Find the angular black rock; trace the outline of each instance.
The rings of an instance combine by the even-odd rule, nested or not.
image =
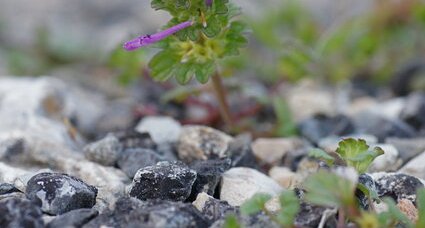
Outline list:
[[[318,144],[319,140],[325,137],[333,135],[337,136],[341,136],[350,134],[354,133],[355,129],[351,119],[343,115],[337,115],[332,117],[318,114],[311,118],[305,120],[300,123],[298,127],[301,134],[303,136],[309,140],[313,143]]]
[[[134,177],[131,187],[129,195],[142,200],[153,199],[158,199],[178,201],[184,201],[189,197],[194,182],[196,178],[196,173],[194,170],[190,169],[182,162],[175,162],[163,161],[165,162],[160,162],[153,166],[146,167],[139,170]]]
[[[123,150],[131,148],[144,148],[151,149],[155,150],[157,145],[156,144],[152,139],[149,133],[140,133],[136,131],[132,130],[130,131],[126,131],[114,133],[114,134],[119,140],[122,146]]]
[[[197,201],[193,202],[193,203],[206,219],[211,224],[218,220],[223,219],[225,219],[228,215],[233,214],[238,214],[239,212],[239,208],[235,207],[232,206],[227,203],[227,201],[222,201],[214,198],[205,194],[206,193],[202,193],[197,197]]]
[[[26,194],[29,199],[39,205],[43,212],[55,215],[64,213],[75,209],[84,208],[92,208],[96,201],[97,188],[93,186],[88,185],[79,179],[66,174],[56,173],[41,173],[32,177],[28,182],[26,190]]]
[[[198,194],[205,191],[208,195],[214,195],[215,190],[220,180],[223,173],[228,170],[231,166],[231,159],[218,159],[216,160],[197,161],[189,167],[197,172],[197,176],[192,188],[191,199],[195,199]]]
[[[418,188],[423,188],[424,186],[421,181],[417,178],[409,175],[403,174],[394,173],[390,173],[375,179],[377,191],[379,197],[389,197],[393,198],[396,202],[401,199],[407,199],[415,203],[416,201],[416,192]]]
[[[365,173],[360,175],[359,176],[358,181],[359,183],[364,185],[366,188],[375,192],[377,192],[376,186],[374,181],[372,177],[369,175]],[[357,188],[355,194],[358,200],[360,205],[364,210],[368,210],[370,206],[368,197],[360,190],[358,189]]]
[[[423,131],[421,132],[425,133],[425,93],[415,93],[410,95],[407,99],[407,101],[399,117],[403,120],[418,131]]]
[[[141,201],[134,198],[127,197],[125,198],[120,198],[117,202],[114,210],[100,215],[82,227],[88,228],[97,227],[113,227],[118,228],[131,227],[168,228],[175,228],[186,227],[190,228],[201,227],[208,227],[208,223],[201,213],[192,205],[188,203],[166,201],[162,200],[157,200]]]
[[[46,227],[49,228],[55,228],[74,227],[81,227],[88,222],[93,219],[98,215],[98,211],[93,209],[84,208],[82,209],[76,209],[55,217],[53,220],[48,223]]]
[[[321,219],[324,212],[327,208],[325,207],[313,205],[310,204],[303,201],[300,205],[300,210],[296,217],[295,222],[296,227],[318,227],[319,224]]]
[[[255,169],[259,169],[259,166],[254,155],[251,147],[252,139],[250,135],[246,134],[243,134],[238,136],[232,141],[229,144],[226,154],[228,154],[231,159],[232,163],[232,167],[247,167]]]
[[[244,215],[237,215],[238,222],[240,223],[241,227],[254,228],[278,228],[282,226],[280,226],[269,218],[269,217],[262,213],[256,213],[258,214],[248,216]],[[224,227],[224,226],[226,219],[220,219],[213,223],[210,227],[211,228],[220,228]]]
[[[384,142],[386,138],[390,137],[405,138],[411,138],[416,136],[417,132],[410,126],[404,122],[396,119],[394,120],[387,119],[383,117],[376,114],[370,113],[360,113],[355,117],[355,121],[356,127],[358,131],[366,134],[370,134],[376,136],[380,142]]]
[[[25,194],[14,186],[14,185],[7,183],[1,183],[0,186],[0,200],[11,197],[14,198],[26,198]]]
[[[119,157],[117,163],[119,168],[124,171],[129,178],[133,178],[138,170],[145,167],[154,165],[160,161],[165,160],[154,151],[150,149],[140,148],[135,149],[127,149],[122,152]]]
[[[8,227],[12,228],[27,227],[36,228],[40,228],[44,227],[44,223],[42,219],[42,212],[38,206],[28,200],[24,199],[13,198],[9,198],[0,201],[0,227],[8,228]]]

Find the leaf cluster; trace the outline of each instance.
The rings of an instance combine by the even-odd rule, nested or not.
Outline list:
[[[170,27],[189,20],[195,23],[191,26],[178,32],[173,36],[169,37],[161,42],[158,46],[161,50],[152,58],[149,64],[153,78],[160,81],[164,81],[174,76],[180,84],[185,84],[189,82],[193,76],[201,83],[206,83],[211,75],[216,71],[218,60],[230,56],[238,55],[241,47],[245,46],[247,41],[244,35],[246,29],[246,25],[240,21],[235,20],[234,17],[239,14],[239,9],[230,4],[227,0],[214,0],[211,6],[207,6],[204,0],[153,0],[151,3],[152,8],[169,12],[172,18],[165,27]]]

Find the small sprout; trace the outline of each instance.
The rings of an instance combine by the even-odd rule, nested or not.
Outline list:
[[[423,188],[419,189],[418,188],[417,195],[416,193],[417,199],[418,215],[418,220],[416,224],[416,228],[418,228],[425,227],[425,189]]]
[[[300,203],[298,198],[293,191],[283,191],[279,197],[281,209],[278,213],[276,217],[276,219],[281,226],[285,227],[293,227],[294,222],[297,215],[300,209]]]
[[[271,199],[271,196],[267,194],[263,193],[257,193],[251,198],[244,202],[244,203],[240,208],[242,214],[251,215],[265,210],[265,205],[267,201]]]
[[[304,186],[307,191],[306,196],[306,200],[314,204],[323,206],[336,207],[343,207],[356,205],[356,201],[354,195],[355,189],[355,185],[349,180],[345,178],[339,176],[333,173],[325,171],[319,171],[319,172],[308,177],[306,181]]]
[[[238,221],[235,215],[228,215],[225,220],[225,222],[223,226],[223,228],[241,228],[241,226]]]
[[[380,156],[385,153],[380,147],[376,147],[372,150],[370,150],[368,144],[367,146],[366,141],[361,139],[357,140],[352,138],[348,138],[341,141],[337,150],[336,151],[347,164],[348,165],[353,167],[360,173],[365,173],[370,165],[376,157]]]
[[[141,47],[147,46],[153,44],[162,40],[175,33],[188,27],[193,25],[193,21],[185,21],[185,22],[178,24],[167,29],[159,32],[152,35],[144,35],[124,43],[123,48],[127,50],[128,51],[132,51]]]
[[[330,155],[326,152],[321,149],[315,148],[316,149],[312,149],[309,153],[308,156],[315,158],[316,158],[325,162],[330,167],[334,165],[335,159],[335,158]]]

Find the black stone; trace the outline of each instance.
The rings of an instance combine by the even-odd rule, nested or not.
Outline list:
[[[88,222],[93,219],[98,215],[98,211],[93,209],[90,209],[84,208],[82,209],[78,209],[70,211],[61,215],[57,216],[51,221],[47,224],[47,228],[55,228],[74,227],[81,227]]]
[[[197,161],[191,165],[191,169],[196,170],[197,176],[192,188],[192,191],[190,199],[194,200],[199,193],[204,192],[210,195],[214,195],[215,190],[217,186],[220,181],[222,174],[226,171],[231,167],[231,159],[219,159],[215,160]]]
[[[44,227],[44,223],[42,219],[42,213],[39,207],[28,200],[24,199],[14,198],[9,198],[0,201],[0,227],[9,228],[7,227],[14,228],[24,227],[27,228],[40,228]]]
[[[416,201],[416,192],[418,188],[423,188],[424,186],[421,181],[417,178],[409,175],[403,174],[391,173],[393,174],[387,174],[376,179],[375,180],[377,191],[379,197],[389,197],[393,198],[396,202],[402,199],[407,199],[415,203]]]
[[[143,200],[152,199],[158,199],[178,201],[184,201],[189,197],[194,182],[196,178],[196,172],[181,162],[173,162],[163,161],[165,162],[160,162],[153,166],[146,167],[139,170],[134,177],[130,192],[130,196]]]
[[[247,167],[255,169],[259,169],[259,166],[256,159],[255,155],[254,155],[251,147],[252,139],[250,135],[246,134],[242,134],[242,135],[237,136],[234,140],[229,143],[228,148],[226,154],[228,154],[231,159],[232,163],[232,167]]]
[[[1,183],[0,186],[0,195],[2,195],[18,192],[22,192],[13,185],[8,183]]]
[[[205,203],[202,208],[201,212],[206,219],[211,224],[218,220],[222,219],[226,219],[227,216],[233,214],[238,214],[239,212],[239,208],[229,205],[226,201],[222,201],[211,197]]]
[[[359,175],[358,181],[359,183],[364,185],[365,187],[371,191],[377,192],[376,186],[374,181],[372,177],[369,175],[364,173],[364,174]],[[369,199],[361,190],[357,189],[356,190],[355,194],[358,200],[359,204],[364,210],[368,210],[370,206],[369,203]]]
[[[66,174],[54,173],[41,173],[32,177],[28,182],[26,190],[27,198],[39,205],[45,213],[52,214],[61,214],[75,209],[84,208],[92,208],[96,201],[97,188],[93,186],[88,185],[79,179]]]
[[[150,149],[140,148],[135,149],[127,149],[122,152],[119,157],[117,163],[119,168],[124,171],[129,178],[133,178],[138,170],[145,167],[154,165],[160,161],[165,160],[154,151]]]
[[[312,142],[318,144],[319,140],[325,137],[334,135],[335,136],[342,136],[354,133],[355,129],[351,119],[343,115],[329,116],[318,114],[301,122],[298,127],[301,134],[303,136]]]
[[[151,149],[155,150],[157,146],[155,142],[152,139],[149,133],[143,132],[145,133],[141,133],[134,130],[128,130],[130,131],[117,132],[113,134],[119,139],[119,140],[122,145],[123,150],[133,148],[142,148]]]
[[[395,73],[391,82],[391,87],[393,91],[396,95],[403,96],[407,95],[411,92],[413,88],[411,88],[415,79],[421,77],[423,77],[423,75],[425,71],[425,64],[423,60],[417,60],[407,64]]]
[[[390,137],[405,138],[412,138],[416,136],[417,132],[410,126],[404,122],[400,120],[390,120],[372,113],[362,113],[356,116],[356,127],[358,131],[366,134],[370,134],[376,136],[380,142],[384,142],[386,138]]]
[[[83,226],[87,228],[104,226],[109,227],[121,228],[122,227],[139,227],[160,228],[167,227],[174,228],[187,227],[191,228],[200,227],[208,227],[208,223],[201,213],[191,204],[187,203],[166,201],[162,200],[157,200],[141,201],[135,198],[125,197],[127,198],[122,198],[117,201],[115,209],[99,216],[92,220],[87,224]]]
[[[300,210],[296,217],[295,222],[296,227],[318,227],[319,224],[321,219],[324,212],[327,208],[325,207],[313,205],[305,202],[300,203]]]
[[[407,101],[399,117],[403,120],[418,131],[421,131],[425,133],[425,93],[417,93],[410,95],[407,99]]]

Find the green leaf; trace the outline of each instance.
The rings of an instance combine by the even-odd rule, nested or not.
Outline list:
[[[225,222],[223,226],[223,228],[241,228],[241,226],[237,219],[235,215],[228,215],[226,218]]]
[[[307,178],[304,186],[307,191],[306,196],[305,195],[306,200],[314,204],[325,206],[334,207],[351,206],[356,204],[354,196],[355,187],[353,183],[349,180],[339,176],[333,173],[325,171],[320,171]]]
[[[177,60],[173,53],[170,51],[165,50],[158,53],[153,57],[149,63],[149,66],[151,70],[151,74],[154,79],[156,80],[163,81],[168,79],[171,75],[173,68],[174,65],[176,64]]]
[[[416,224],[416,228],[420,228],[425,227],[425,189],[424,188],[418,189],[416,196],[417,196],[417,198],[416,202],[417,202],[418,213],[419,215],[418,220]]]
[[[214,66],[215,66],[213,62],[209,62],[209,63],[197,65],[195,68],[195,72],[196,78],[200,83],[204,84],[208,82],[209,78],[212,74],[214,71]]]
[[[293,226],[296,216],[298,213],[300,209],[300,203],[298,198],[293,191],[286,191],[282,192],[279,198],[281,207],[281,209],[276,216],[276,218],[279,223],[280,224],[285,227],[289,227]]]
[[[334,163],[335,162],[335,158],[330,155],[326,152],[320,149],[316,148],[314,149],[313,149],[309,152],[308,156],[315,158],[316,158],[325,162],[326,162],[327,165],[331,167]]]
[[[297,128],[295,123],[294,123],[290,109],[286,101],[280,97],[276,96],[273,100],[273,107],[276,115],[278,127],[277,129],[277,133],[279,136],[286,137],[293,136],[297,134]]]
[[[175,75],[177,82],[183,85],[188,83],[192,77],[193,75],[193,73],[191,71],[192,67],[191,64],[185,63],[187,64],[179,64],[177,68],[175,70]]]
[[[352,138],[348,138],[343,140],[340,142],[336,152],[344,159],[348,165],[353,167],[360,173],[366,172],[369,166],[373,161],[377,157],[385,153],[380,147],[376,147],[372,150],[369,150],[369,146],[367,145],[365,140],[359,139],[357,140]]]
[[[257,213],[263,210],[264,210],[266,202],[271,199],[271,196],[269,194],[261,193],[256,193],[254,196],[246,201],[241,205],[240,210],[242,214],[249,215]]]
[[[230,1],[226,0],[214,0],[213,3],[213,7],[216,14],[227,14],[229,10],[228,9],[227,5],[226,4]]]
[[[221,25],[219,22],[216,17],[211,17],[206,19],[207,21],[207,27],[203,28],[202,30],[205,35],[210,38],[217,36],[220,33],[221,29]]]

